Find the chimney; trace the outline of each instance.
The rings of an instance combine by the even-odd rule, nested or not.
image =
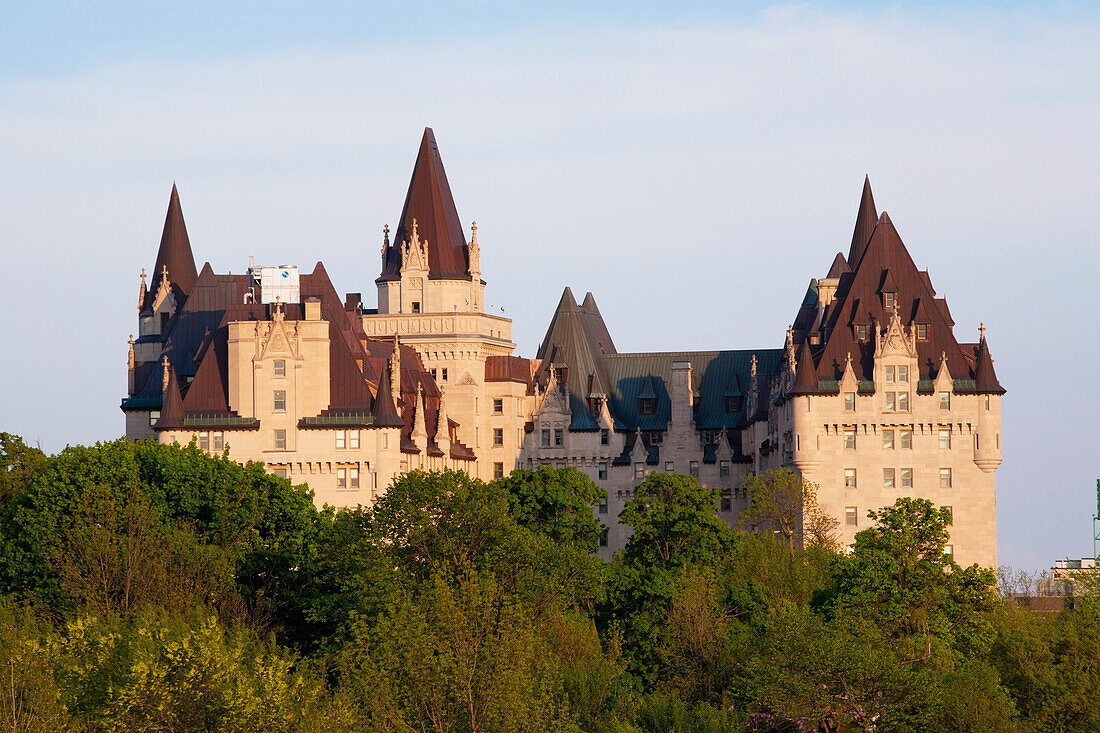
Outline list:
[[[310,297],[304,302],[305,320],[310,321],[319,321],[321,318],[321,303],[319,298],[315,297]]]
[[[673,426],[689,430],[693,425],[694,405],[694,393],[691,362],[686,361],[672,362],[671,373],[671,383],[669,393],[671,404],[670,430]]]

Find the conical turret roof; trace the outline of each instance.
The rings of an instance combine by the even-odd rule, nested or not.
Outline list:
[[[184,412],[183,403],[174,370],[168,367],[169,371],[168,383],[165,389],[161,410],[161,414],[154,427],[158,430],[177,428],[182,427],[184,423]]]
[[[818,382],[816,370],[807,340],[802,342],[798,357],[795,384],[791,391],[791,395],[804,395],[818,393]]]
[[[977,363],[975,369],[976,392],[986,394],[1003,394],[1007,391],[1001,386],[995,372],[992,360],[984,334],[980,338],[977,353]]]
[[[463,231],[432,128],[425,128],[400,220],[391,244],[387,249],[385,262],[379,280],[399,279],[401,264],[401,245],[412,238],[413,222],[415,219],[419,238],[428,241],[429,279],[469,279],[468,264],[468,251]]]
[[[173,185],[157,257],[151,277],[152,285],[147,292],[144,306],[149,307],[160,283],[160,279],[165,267],[179,307],[191,292],[198,275],[183,216],[178,193],[175,183]]]
[[[865,180],[849,253],[847,260],[847,264],[852,270],[856,269],[866,249],[879,217],[875,205],[869,180],[869,176],[865,176]]]

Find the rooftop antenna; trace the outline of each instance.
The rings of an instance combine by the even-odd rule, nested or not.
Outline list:
[[[1097,522],[1100,521],[1100,478],[1098,478],[1096,483],[1097,499],[1097,513],[1092,516],[1093,524],[1093,554],[1094,564],[1097,557],[1097,545],[1100,540],[1100,533],[1097,528]]]

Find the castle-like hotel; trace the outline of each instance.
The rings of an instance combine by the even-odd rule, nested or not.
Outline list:
[[[952,509],[951,550],[961,564],[996,565],[995,470],[1000,463],[1000,387],[983,331],[975,344],[957,341],[947,302],[937,297],[927,271],[918,270],[888,215],[877,211],[866,180],[847,257],[838,252],[824,277],[812,279],[781,348],[691,352],[618,353],[591,293],[579,303],[566,287],[535,359],[514,356],[510,319],[486,313],[476,224],[464,235],[433,133],[424,133],[398,227],[382,244],[376,308],[366,308],[359,293],[337,294],[321,262],[309,274],[294,267],[252,267],[245,275],[215,274],[208,263],[197,270],[174,186],[153,273],[142,275],[138,302],[139,336],[129,346],[128,396],[122,401],[128,438],[197,443],[202,450],[263,462],[271,472],[311,486],[320,505],[369,505],[406,470],[455,468],[488,481],[518,468],[575,466],[609,493],[597,516],[610,527],[603,555],[623,546],[631,530],[614,520],[638,483],[652,471],[688,473],[721,493],[720,515],[733,524],[749,503],[743,485],[749,473],[788,465],[819,486],[820,506],[839,520],[843,543],[868,524],[867,510],[892,504],[898,496],[923,496]]]

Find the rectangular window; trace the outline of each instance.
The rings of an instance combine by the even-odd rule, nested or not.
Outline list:
[[[699,462],[695,460],[689,462],[689,471],[691,476],[697,478],[699,477]]]
[[[856,330],[857,339],[860,341],[868,341],[868,325],[857,325]]]
[[[939,484],[941,488],[950,488],[952,485],[952,472],[951,468],[941,468],[939,471]]]
[[[890,412],[896,411],[896,392],[886,392],[885,394],[886,402],[885,407],[885,411]]]
[[[549,447],[551,443],[550,444],[550,439],[551,431],[548,429],[541,429],[541,447]]]
[[[891,384],[895,382],[895,366],[886,366],[884,370],[885,372],[885,383]]]
[[[493,428],[493,446],[503,446],[503,428]]]
[[[150,411],[149,416],[149,423],[150,427],[154,426],[157,421],[159,420],[160,416],[160,411]]]
[[[944,410],[951,410],[951,396],[950,392],[942,391],[944,392],[939,392],[939,409]]]
[[[927,340],[928,336],[928,324],[917,324],[917,338],[920,340]]]
[[[898,366],[897,369],[898,379],[896,380],[900,383],[906,383],[909,381],[908,372],[908,366]]]
[[[606,532],[600,535],[599,543],[600,547],[608,547],[608,540]]]
[[[360,435],[358,430],[349,430],[347,434],[348,438],[348,447],[351,449],[359,449],[360,445],[360,440],[359,442]]]
[[[883,471],[883,488],[893,488],[895,484],[895,470],[892,468],[885,468]]]
[[[649,446],[660,446],[663,442],[663,433],[658,431],[653,431],[645,434],[646,439]]]
[[[951,431],[948,429],[941,429],[938,431],[939,447],[941,449],[951,449]]]
[[[944,554],[949,557],[953,557],[953,545],[947,544],[944,548]]]
[[[856,428],[844,428],[843,438],[844,440],[844,448],[852,450],[856,448]]]
[[[336,449],[346,449],[346,430],[335,430],[335,445]]]
[[[892,292],[884,292],[883,295],[883,299],[884,307],[888,308],[892,308],[896,307],[896,293]]]
[[[598,464],[598,480],[607,480],[607,462],[602,462]]]
[[[912,434],[911,430],[905,429],[900,431],[900,445],[901,449],[912,449]]]
[[[636,480],[644,478],[644,463],[640,462],[636,462],[634,465],[634,477]]]
[[[276,450],[286,450],[286,430],[274,430],[274,446]]]
[[[273,376],[279,378],[284,378],[286,374],[286,364],[285,360],[277,359],[273,361]]]
[[[276,390],[274,393],[274,412],[285,412],[286,408],[286,392],[282,390]]]
[[[656,413],[656,408],[657,400],[654,398],[642,398],[640,401],[640,413],[646,415]]]
[[[899,392],[897,396],[897,409],[901,412],[909,412],[909,396],[908,392]]]
[[[503,462],[494,462],[493,467],[493,475],[494,479],[502,479],[504,476],[504,466]]]
[[[600,437],[600,441],[601,445],[609,445],[609,429],[601,429]]]
[[[856,411],[856,394],[853,392],[846,392],[844,395],[844,410],[852,412]]]
[[[493,410],[494,414],[503,414],[503,399],[493,399]]]
[[[442,381],[446,382],[447,380],[448,382],[448,370],[447,368],[443,368],[442,367],[441,372]]]
[[[731,497],[727,493],[723,492],[721,499],[721,512],[728,512],[732,510],[732,504]]]
[[[608,514],[608,501],[606,496],[601,496],[599,500],[598,509],[599,514]]]
[[[724,478],[725,477],[729,477],[730,473],[730,461],[720,461],[720,476]]]
[[[347,468],[337,468],[337,488],[347,488]]]
[[[844,484],[846,488],[856,488],[857,484],[857,476],[855,468],[844,468]]]
[[[437,368],[433,368],[429,370],[433,380],[437,380],[438,379]]]
[[[858,516],[856,507],[845,507],[845,524],[848,526],[858,526]]]
[[[198,435],[198,445],[199,449],[205,451],[209,450],[209,433],[205,432],[200,432]]]
[[[886,450],[893,450],[895,446],[895,431],[891,429],[885,429],[882,433],[882,447]]]
[[[563,429],[554,429],[554,446],[559,447],[563,445]]]
[[[224,432],[215,432],[212,434],[213,438],[213,450],[220,452],[224,450]]]
[[[287,469],[283,468],[277,468],[273,470],[273,475],[280,478],[287,479]]]
[[[348,470],[349,484],[350,488],[356,489],[360,487],[359,478],[359,470],[358,466],[351,466]]]
[[[913,484],[912,474],[912,468],[903,468],[900,470],[901,476],[901,486],[904,488],[912,488]]]
[[[670,461],[665,461],[665,472],[669,474],[674,473],[674,462]]]
[[[725,412],[730,413],[739,413],[742,409],[743,397],[739,396],[725,396]]]
[[[384,449],[388,449],[388,433],[383,432],[382,437],[382,448]]]
[[[412,313],[417,314],[421,312],[421,303],[418,301],[414,301],[411,303],[412,309]]]

